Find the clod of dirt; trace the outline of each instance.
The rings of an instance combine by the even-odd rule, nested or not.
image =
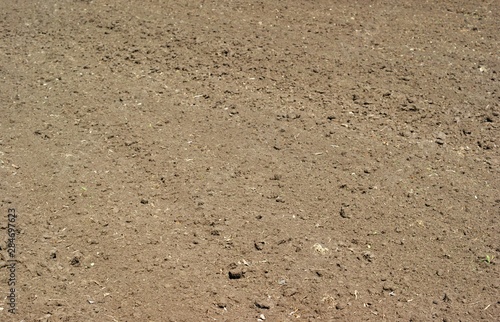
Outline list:
[[[341,207],[340,212],[340,216],[343,218],[348,219],[352,217],[347,213],[343,207]]]
[[[70,264],[75,267],[79,267],[81,263],[80,257],[76,256],[71,259]]]
[[[279,174],[275,174],[269,179],[279,181],[282,177],[283,176]]]
[[[55,259],[57,256],[57,251],[54,249],[53,248],[50,252],[50,257],[51,259]]]
[[[240,279],[244,277],[245,273],[243,270],[238,270],[234,269],[236,270],[230,270],[228,273],[229,279]]]
[[[283,290],[282,295],[285,297],[290,297],[298,293],[298,290],[294,288],[285,288],[287,289]]]
[[[445,143],[446,135],[445,133],[441,132],[440,132],[436,134],[436,138],[435,142],[440,145],[443,145]]]
[[[372,262],[375,257],[370,251],[366,251],[364,252],[363,253],[363,258],[369,262]]]
[[[271,304],[268,300],[256,300],[254,303],[257,308],[262,309],[270,309],[272,305]]]
[[[390,282],[385,282],[383,286],[383,290],[386,291],[394,292],[396,288],[394,284]]]
[[[228,304],[226,300],[227,299],[221,298],[217,300],[215,304],[216,304],[217,307],[222,309],[227,308]]]
[[[313,249],[317,252],[321,254],[325,254],[326,253],[330,250],[329,249],[325,247],[318,243],[317,243],[313,245]]]
[[[138,142],[136,141],[134,141],[128,140],[124,142],[125,146],[130,146]]]
[[[140,203],[141,201],[141,204],[148,204],[149,201],[145,199],[141,199]]]
[[[43,316],[37,319],[37,320],[41,322],[45,322],[49,321],[49,320],[52,315],[53,314],[48,313]]]
[[[256,249],[260,251],[261,250],[264,248],[265,242],[261,241],[262,242],[255,242],[254,245]]]

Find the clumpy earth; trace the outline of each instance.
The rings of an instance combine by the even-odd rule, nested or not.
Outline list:
[[[118,0],[0,1],[0,26],[0,254],[1,321],[496,321],[500,316],[500,129],[500,2],[455,0],[307,1],[158,1]],[[9,313],[8,208],[15,208],[16,315]]]

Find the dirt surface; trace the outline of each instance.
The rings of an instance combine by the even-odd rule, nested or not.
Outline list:
[[[491,1],[255,1],[0,1],[0,220],[1,256],[0,261],[1,321],[413,321],[498,321],[500,316],[500,152],[500,32],[500,1]],[[9,313],[11,266],[9,252],[15,248],[15,315]],[[8,241],[8,214],[10,207],[16,211],[14,240]]]

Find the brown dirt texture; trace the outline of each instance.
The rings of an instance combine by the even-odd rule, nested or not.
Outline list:
[[[283,1],[208,0],[194,1],[80,0],[0,1],[0,263],[0,321],[500,321],[500,1],[337,0]]]

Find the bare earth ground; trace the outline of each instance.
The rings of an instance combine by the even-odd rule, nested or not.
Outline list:
[[[500,1],[395,1],[211,1],[14,1],[0,0],[0,220],[1,256],[0,261],[1,321],[261,321],[496,321],[500,318],[500,140]],[[16,208],[16,316],[9,313],[7,209]]]

